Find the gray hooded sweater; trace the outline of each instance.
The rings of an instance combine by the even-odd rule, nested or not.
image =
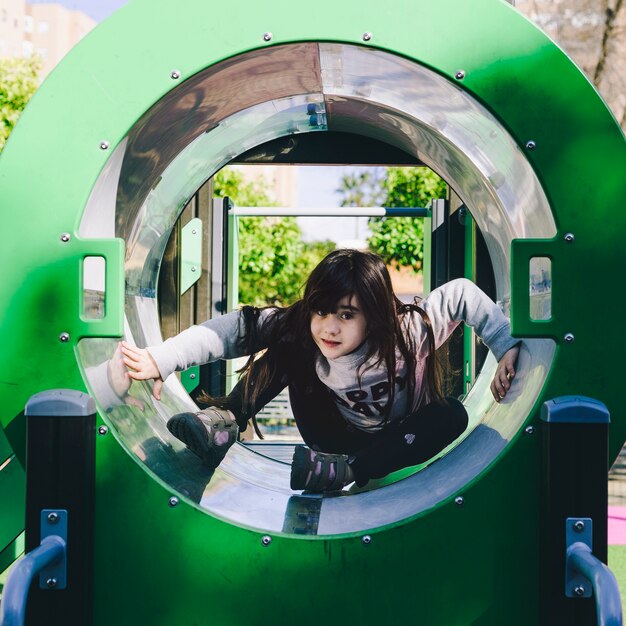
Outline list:
[[[389,394],[387,373],[383,364],[376,365],[376,356],[366,361],[368,346],[367,341],[350,354],[329,361],[319,353],[315,369],[321,381],[329,388],[343,417],[359,429],[374,431],[382,428],[383,410],[387,403]],[[473,327],[498,360],[520,341],[511,337],[509,321],[493,301],[468,279],[456,279],[436,289],[420,303],[430,318],[437,348],[443,344],[460,322],[464,322]],[[246,356],[239,344],[245,330],[242,312],[236,311],[192,327],[159,345],[148,348],[164,380],[174,372],[203,363]],[[420,407],[426,401],[423,382],[425,361],[429,351],[426,325],[418,313],[411,313],[403,317],[404,332],[412,334],[416,348],[416,368],[413,398],[408,397],[406,378],[406,365],[398,353],[396,362],[394,400],[389,419],[394,422]],[[261,312],[258,323],[261,330],[263,323],[275,309],[266,309]]]

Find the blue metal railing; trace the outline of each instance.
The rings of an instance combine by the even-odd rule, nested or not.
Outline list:
[[[567,567],[584,576],[591,584],[596,605],[597,619],[597,626],[622,626],[622,610],[620,592],[615,576],[605,564],[593,555],[589,546],[581,542],[576,542],[568,547],[566,555]],[[584,593],[584,589],[580,587],[580,594]]]
[[[66,541],[57,535],[50,535],[42,540],[40,545],[14,564],[9,574],[3,590],[2,602],[0,606],[0,626],[23,626],[25,617],[28,594],[33,578],[47,567],[63,559],[66,551]]]

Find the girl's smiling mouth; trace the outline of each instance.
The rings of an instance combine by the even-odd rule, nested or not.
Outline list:
[[[326,347],[332,348],[338,346],[342,342],[328,340],[323,338],[321,340]]]

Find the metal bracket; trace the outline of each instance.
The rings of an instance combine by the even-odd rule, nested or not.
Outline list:
[[[193,366],[181,372],[181,382],[188,394],[197,388],[200,382],[200,366]]]
[[[68,514],[66,510],[54,509],[45,509],[41,511],[41,532],[40,537],[42,542],[48,537],[53,535],[61,538],[67,545]],[[39,579],[39,585],[40,589],[59,590],[65,589],[67,585],[67,556],[64,551],[62,559],[44,568],[41,572]]]
[[[184,293],[199,280],[202,274],[202,220],[198,218],[192,218],[183,228],[181,234],[181,255],[180,278],[180,294]]]
[[[568,551],[571,546],[576,543],[581,543],[593,549],[592,540],[593,522],[591,518],[574,518],[566,518],[565,540],[566,567],[565,578],[565,595],[569,598],[588,598],[592,596],[592,582],[574,569],[568,557]]]

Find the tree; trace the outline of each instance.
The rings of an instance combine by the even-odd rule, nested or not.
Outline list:
[[[334,249],[334,243],[330,241],[305,243],[295,217],[274,217],[261,216],[239,218],[239,299],[241,303],[259,306],[274,305],[288,306],[300,296],[301,289],[312,270],[327,253]],[[245,182],[242,174],[226,167],[215,176],[215,194],[221,197],[227,196],[241,206],[270,206],[276,204],[270,200],[265,183]]]
[[[343,196],[341,206],[373,206],[382,205],[388,207],[424,207],[433,199],[446,197],[447,186],[445,182],[431,170],[425,167],[390,167],[388,168],[374,168],[350,173],[342,177],[338,192]],[[372,233],[367,241],[370,249],[380,255],[387,264],[399,267],[410,267],[417,273],[423,266],[423,219],[407,217],[372,217],[368,221]]]
[[[373,234],[367,239],[370,249],[380,255],[387,264],[399,267],[409,267],[416,273],[423,267],[423,219],[408,217],[371,217],[368,223]],[[447,187],[445,182],[430,169],[423,167],[417,168],[393,167],[387,169],[387,175],[383,183],[383,190],[385,194],[384,207],[424,207],[433,199],[446,197]]]
[[[385,168],[379,167],[360,170],[352,171],[342,176],[339,189],[336,191],[343,196],[341,206],[359,207],[374,206],[379,206],[383,202],[386,195],[384,188],[384,184],[386,173]]]
[[[9,136],[26,105],[38,87],[38,75],[41,68],[41,61],[37,56],[28,58],[8,58],[0,59],[0,152],[3,148]]]

